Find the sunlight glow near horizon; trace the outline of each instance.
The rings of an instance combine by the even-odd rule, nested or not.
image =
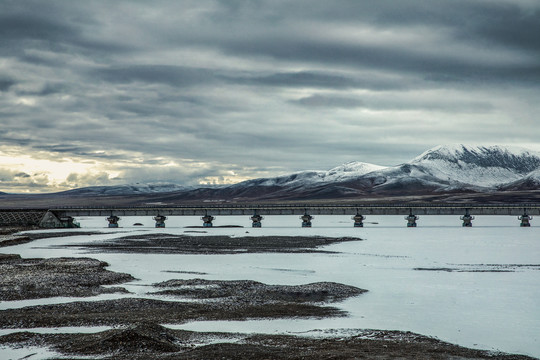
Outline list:
[[[0,151],[0,168],[7,169],[21,185],[21,189],[16,189],[15,192],[23,192],[27,193],[40,192],[50,192],[66,190],[80,186],[89,186],[86,182],[79,184],[75,179],[94,178],[100,175],[107,174],[108,179],[112,179],[118,176],[119,172],[114,172],[106,169],[104,164],[96,163],[91,163],[63,158],[58,160],[40,159],[36,159],[29,155],[8,156]],[[0,181],[0,191],[6,191],[13,192],[12,187],[8,189],[4,189],[6,180],[3,172]],[[26,182],[28,187],[24,188]]]

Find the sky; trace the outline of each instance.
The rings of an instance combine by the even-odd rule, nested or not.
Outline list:
[[[56,1],[0,0],[0,191],[14,193],[54,192],[84,186],[166,182],[188,185],[225,184],[305,170],[326,170],[351,160],[390,166],[405,162],[439,144],[517,145],[540,151],[540,0],[256,0]]]

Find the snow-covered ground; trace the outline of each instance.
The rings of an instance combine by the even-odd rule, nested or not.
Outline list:
[[[463,228],[458,216],[422,216],[416,228],[406,228],[403,216],[368,216],[364,228],[353,228],[350,216],[315,216],[312,228],[301,228],[299,216],[266,216],[261,229],[253,229],[247,216],[216,217],[215,225],[237,224],[245,228],[214,228],[190,235],[222,234],[236,236],[275,235],[292,235],[357,236],[364,241],[335,244],[324,248],[337,253],[204,255],[121,254],[87,253],[76,248],[53,248],[49,246],[101,240],[138,233],[161,232],[176,234],[204,229],[185,229],[190,225],[201,225],[200,217],[172,217],[166,221],[167,229],[154,229],[151,218],[129,217],[121,218],[119,229],[107,229],[105,218],[80,218],[82,231],[95,230],[116,232],[112,234],[45,239],[8,248],[10,253],[18,253],[25,257],[87,256],[109,262],[111,271],[126,272],[139,279],[124,286],[134,294],[103,295],[94,299],[128,296],[141,296],[152,289],[145,285],[174,278],[249,279],[271,284],[301,284],[322,281],[332,281],[367,289],[368,293],[335,305],[351,313],[349,317],[319,320],[288,320],[196,322],[171,327],[192,330],[291,333],[320,329],[366,328],[411,331],[469,347],[540,356],[540,225],[533,219],[531,228],[520,228],[518,218],[511,216],[477,216],[471,228]],[[2,309],[39,304],[70,301],[74,299],[57,298],[19,302],[5,302],[0,305]],[[132,226],[137,222],[143,223],[143,227]],[[208,273],[203,275],[188,272]],[[437,268],[446,270],[425,270]]]

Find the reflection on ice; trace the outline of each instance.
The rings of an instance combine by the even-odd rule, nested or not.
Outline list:
[[[16,348],[5,346],[0,346],[0,353],[3,359],[47,359],[57,357],[60,355],[58,353],[48,349],[47,348],[30,346],[31,347]]]

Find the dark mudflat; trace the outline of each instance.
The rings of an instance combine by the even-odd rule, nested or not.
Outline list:
[[[62,247],[72,247],[83,248],[93,252],[146,253],[158,253],[199,254],[224,254],[273,252],[288,253],[300,253],[331,252],[319,248],[332,244],[350,241],[359,241],[363,239],[346,237],[335,238],[315,236],[311,237],[301,236],[259,236],[248,237],[212,236],[204,235],[198,236],[167,234],[157,233],[126,236],[97,243],[96,242],[65,245]]]
[[[287,335],[264,335],[258,334],[193,332],[180,330],[174,330],[150,323],[142,323],[125,328],[110,330],[93,334],[40,334],[28,332],[16,333],[0,337],[0,344],[23,347],[34,346],[47,346],[72,359],[82,358],[105,359],[244,359],[256,360],[269,359],[297,360],[304,359],[440,359],[465,360],[482,359],[525,360],[533,358],[525,356],[504,354],[464,348],[440,341],[436,339],[408,332],[364,330],[351,330],[343,336],[317,338]]]
[[[101,285],[112,285],[134,280],[130,274],[112,272],[105,269],[109,264],[94,259],[86,258],[23,259],[17,254],[0,254],[0,300],[8,301],[54,297],[60,296],[79,297],[92,296],[105,293],[127,292],[124,288],[116,287],[104,287]]]

